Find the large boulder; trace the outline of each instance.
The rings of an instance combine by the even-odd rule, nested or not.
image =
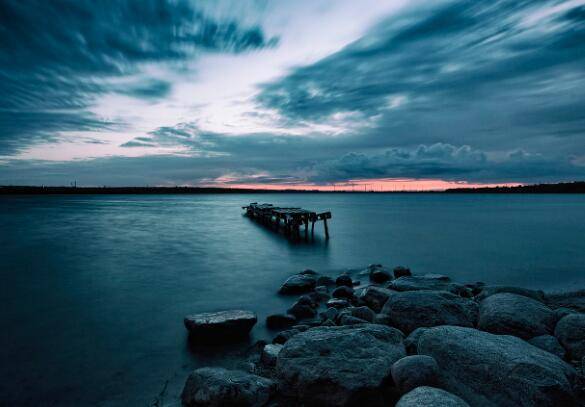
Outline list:
[[[418,341],[420,337],[428,328],[421,327],[416,329],[407,336],[404,341],[405,347],[408,355],[413,355],[418,353]]]
[[[559,342],[557,338],[551,335],[541,335],[528,340],[529,343],[537,347],[555,355],[563,360],[565,358],[566,352],[562,345]]]
[[[529,339],[533,337],[552,333],[556,319],[554,312],[541,302],[525,296],[509,293],[499,293],[488,297],[480,303],[479,329],[496,334],[514,335],[524,339]]]
[[[181,395],[181,399],[184,406],[191,407],[208,406],[212,407],[219,406],[265,406],[276,391],[276,385],[272,380],[241,371],[235,370],[228,370],[221,368],[210,368],[206,367],[195,370],[189,375]]]
[[[390,282],[388,288],[398,291],[416,291],[420,290],[443,291],[447,291],[462,296],[469,297],[472,295],[471,290],[460,284],[454,283],[446,276],[434,274],[428,274],[420,276],[418,275],[400,277]]]
[[[294,336],[285,345],[278,357],[276,369],[281,391],[287,396],[296,398],[301,403],[312,405],[343,406],[362,402],[366,405],[383,405],[383,385],[390,379],[392,363],[405,356],[402,333],[393,328],[374,324],[362,324],[362,325],[314,328]]]
[[[390,296],[381,312],[390,316],[392,325],[407,334],[420,327],[431,327],[441,325],[452,325],[473,327],[477,321],[478,307],[474,301],[443,291],[408,291],[396,293]]]
[[[453,394],[437,388],[425,386],[421,386],[411,391],[403,396],[396,405],[396,407],[469,407],[469,405],[463,400]]]
[[[290,276],[284,283],[279,290],[279,293],[284,294],[298,294],[305,293],[311,291],[316,287],[317,283],[317,279],[313,275],[303,274],[295,274],[297,275]]]
[[[386,269],[380,265],[371,265],[368,267],[369,275],[369,279],[375,283],[382,284],[392,279],[392,275],[390,270]]]
[[[559,341],[567,351],[570,359],[575,360],[580,360],[585,357],[585,314],[579,314],[575,313],[563,317],[557,324],[555,330],[555,335]]]
[[[538,301],[543,302],[545,298],[543,291],[537,290],[533,290],[519,287],[507,286],[484,286],[481,290],[477,297],[478,300],[481,301],[495,294],[502,293],[508,293],[520,295],[531,298]]]
[[[192,339],[204,341],[213,340],[229,341],[233,339],[239,339],[248,335],[250,331],[257,321],[257,317],[255,313],[251,311],[241,310],[229,310],[225,311],[189,315],[184,318],[184,324]]]
[[[576,371],[568,364],[557,357],[516,337],[505,335],[496,335],[469,328],[450,326],[428,328],[420,337],[417,346],[419,354],[431,356],[436,360],[441,370],[439,378],[441,387],[461,397],[472,405],[485,406],[573,406],[575,401],[571,386]]]
[[[406,393],[420,386],[434,386],[438,383],[439,367],[436,361],[432,357],[424,355],[413,355],[402,358],[393,364],[391,371],[393,380],[395,385],[401,393]]]
[[[394,291],[384,288],[376,286],[368,286],[362,293],[360,297],[363,302],[370,308],[376,312],[380,312],[383,306]]]

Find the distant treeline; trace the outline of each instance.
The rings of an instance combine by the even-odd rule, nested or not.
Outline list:
[[[585,193],[585,182],[571,182],[567,183],[529,185],[512,187],[459,188],[455,188],[442,191],[356,191],[330,191],[308,190],[297,190],[293,189],[281,190],[233,188],[191,187],[88,187],[64,186],[0,186],[0,195],[41,195],[64,194],[76,195],[83,194],[213,194],[272,193],[397,193],[405,194],[416,193]]]
[[[474,188],[459,188],[449,189],[443,192],[450,193],[585,193],[585,181],[580,181],[578,182],[559,183],[551,184],[542,184],[528,185],[509,187],[496,187]]]

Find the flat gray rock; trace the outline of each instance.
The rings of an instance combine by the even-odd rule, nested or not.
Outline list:
[[[440,377],[441,387],[461,397],[471,405],[484,406],[533,406],[546,407],[575,405],[572,383],[575,377],[575,370],[568,364],[557,357],[516,337],[505,335],[496,335],[470,328],[447,326],[428,328],[418,339],[418,353],[431,356],[436,360],[441,370]]]
[[[214,312],[189,315],[184,318],[184,324],[190,335],[193,339],[202,340],[216,339],[230,341],[228,340],[244,337],[248,334],[257,321],[257,317],[255,313],[251,311],[241,310],[230,310],[226,311]]]
[[[364,324],[352,326],[324,327],[313,328],[294,336],[287,342],[278,356],[276,370],[280,385],[280,389],[286,396],[295,398],[300,403],[311,405],[344,406],[349,404],[362,403],[366,405],[383,405],[382,393],[384,385],[390,377],[392,364],[405,355],[402,333],[394,328],[373,324]]]
[[[279,290],[279,293],[284,294],[300,294],[305,293],[311,291],[315,288],[317,284],[317,280],[315,276],[311,275],[303,274],[295,274],[297,275],[290,276],[284,283]]]
[[[396,407],[469,407],[469,405],[463,400],[455,395],[440,389],[432,387],[421,386],[411,391],[403,396],[396,405]]]
[[[417,275],[400,277],[390,282],[387,288],[398,291],[416,291],[420,290],[443,291],[447,291],[459,295],[467,297],[471,297],[471,290],[460,284],[454,283],[446,276],[434,274],[427,274],[421,276]]]
[[[496,334],[513,335],[525,339],[529,339],[539,335],[552,334],[556,319],[554,312],[541,302],[525,296],[509,293],[499,293],[488,297],[480,303],[479,329]]]
[[[555,330],[555,335],[563,347],[567,350],[569,358],[573,360],[580,360],[585,358],[585,314],[579,314],[575,313],[563,317],[557,324]]]
[[[443,291],[423,291],[414,291],[398,292],[391,295],[383,308],[381,312],[390,316],[391,324],[399,329],[407,335],[419,327],[431,327],[441,325],[452,325],[473,327],[477,321],[478,311],[477,303],[472,300],[460,297],[451,293]]]
[[[212,407],[219,406],[249,406],[258,407],[266,405],[276,390],[276,384],[272,380],[237,370],[228,370],[221,368],[201,368],[194,371],[189,375],[180,398],[184,406],[191,407],[208,406]]]

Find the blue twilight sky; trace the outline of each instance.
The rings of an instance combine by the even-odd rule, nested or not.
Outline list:
[[[74,179],[84,185],[324,185],[359,180],[402,179],[458,181],[474,183],[539,182],[585,179],[585,0],[419,1],[393,0],[327,1],[49,0],[1,0],[0,9],[0,184],[67,184]]]

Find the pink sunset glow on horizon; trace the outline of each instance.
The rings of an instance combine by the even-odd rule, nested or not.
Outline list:
[[[298,190],[303,191],[308,190],[329,191],[384,192],[419,191],[443,191],[448,189],[461,188],[512,187],[524,185],[521,183],[472,183],[464,181],[449,181],[437,179],[401,179],[381,178],[379,179],[365,179],[345,181],[322,185],[307,183],[269,184],[257,183],[219,182],[207,183],[199,186],[207,187],[252,189],[282,191],[280,190]]]

